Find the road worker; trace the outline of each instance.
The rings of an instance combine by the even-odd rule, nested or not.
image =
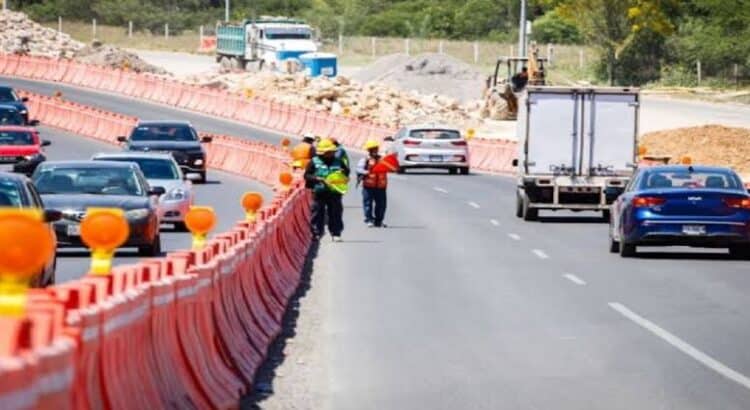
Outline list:
[[[387,197],[386,192],[388,180],[386,172],[371,172],[381,159],[379,151],[380,145],[376,140],[368,140],[364,147],[368,153],[368,157],[361,159],[358,164],[357,169],[358,180],[362,185],[363,206],[365,221],[368,227],[386,227],[384,220],[387,203]]]
[[[336,153],[336,157],[342,161],[347,167],[350,167],[350,162],[348,154],[345,149],[345,147],[335,138],[331,138],[329,139],[333,142],[337,149]]]
[[[328,220],[328,230],[334,242],[340,242],[343,229],[343,208],[342,197],[346,190],[347,179],[350,173],[349,166],[336,156],[337,146],[329,139],[323,139],[316,146],[316,156],[308,163],[304,175],[307,187],[313,191],[313,198],[311,228],[314,239],[319,240],[324,233],[326,216]]]

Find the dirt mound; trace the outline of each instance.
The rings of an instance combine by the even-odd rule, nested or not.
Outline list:
[[[59,58],[70,58],[77,51],[83,48],[84,44],[73,39],[68,35],[43,26],[30,19],[22,12],[0,11],[0,52]]]
[[[682,157],[690,156],[693,164],[727,166],[742,174],[750,174],[750,129],[729,127],[714,125],[706,125],[697,127],[683,128],[653,132],[641,136],[639,146],[646,147],[648,155],[666,155],[671,156],[671,163],[678,163]]]
[[[406,90],[416,91],[423,94],[436,94],[448,96],[463,102],[482,99],[486,76],[471,66],[450,56],[432,53],[410,57],[403,54],[394,54],[383,57],[356,73],[352,79],[367,83],[376,82]]]
[[[168,74],[166,70],[150,64],[146,62],[137,55],[115,47],[94,42],[92,45],[84,47],[74,54],[74,58],[78,61],[86,63],[114,68],[127,69],[137,72],[147,72],[157,74]]]

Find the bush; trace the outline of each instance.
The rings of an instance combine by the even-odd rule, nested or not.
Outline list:
[[[582,36],[576,27],[565,20],[554,10],[548,12],[543,16],[533,22],[532,29],[532,36],[538,43],[567,44],[580,44],[582,40]]]

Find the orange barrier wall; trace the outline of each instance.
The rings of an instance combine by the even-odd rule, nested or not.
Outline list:
[[[65,60],[0,54],[0,73],[4,75],[57,82],[121,94],[136,98],[226,118],[292,135],[299,135],[305,132],[326,136],[334,136],[343,144],[358,149],[370,138],[381,140],[385,137],[395,134],[395,130],[346,116],[334,115],[326,111],[315,111],[258,97],[249,98],[239,93],[185,84],[150,74],[106,68]],[[506,158],[515,152],[515,143],[501,140],[477,140],[470,141],[470,159],[472,168],[494,173],[507,173],[513,170]]]
[[[280,333],[284,309],[297,286],[311,239],[308,226],[310,199],[299,177],[290,190],[279,190],[269,205],[260,211],[256,222],[239,222],[229,231],[214,236],[203,250],[173,252],[162,258],[147,259],[135,264],[115,267],[111,276],[90,276],[42,290],[31,290],[28,311],[23,318],[0,318],[0,409],[7,410],[36,408],[83,409],[237,408],[240,397],[248,391],[273,339]],[[30,113],[45,124],[111,143],[137,120],[55,98],[23,93],[30,98]],[[217,135],[208,148],[210,166],[275,185],[280,171],[287,169],[287,154],[272,145]]]
[[[217,38],[214,36],[204,36],[200,41],[198,52],[205,53],[215,51],[217,46]]]

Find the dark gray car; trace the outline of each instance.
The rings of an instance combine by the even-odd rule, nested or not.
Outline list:
[[[154,256],[161,253],[161,247],[157,198],[164,193],[164,187],[150,187],[137,164],[126,162],[92,161],[57,161],[44,163],[38,167],[33,176],[33,180],[46,206],[62,212],[62,219],[54,224],[59,247],[80,247],[84,246],[80,236],[80,223],[90,207],[105,207],[122,209],[130,227],[130,235],[123,247],[137,247],[142,256]]]

